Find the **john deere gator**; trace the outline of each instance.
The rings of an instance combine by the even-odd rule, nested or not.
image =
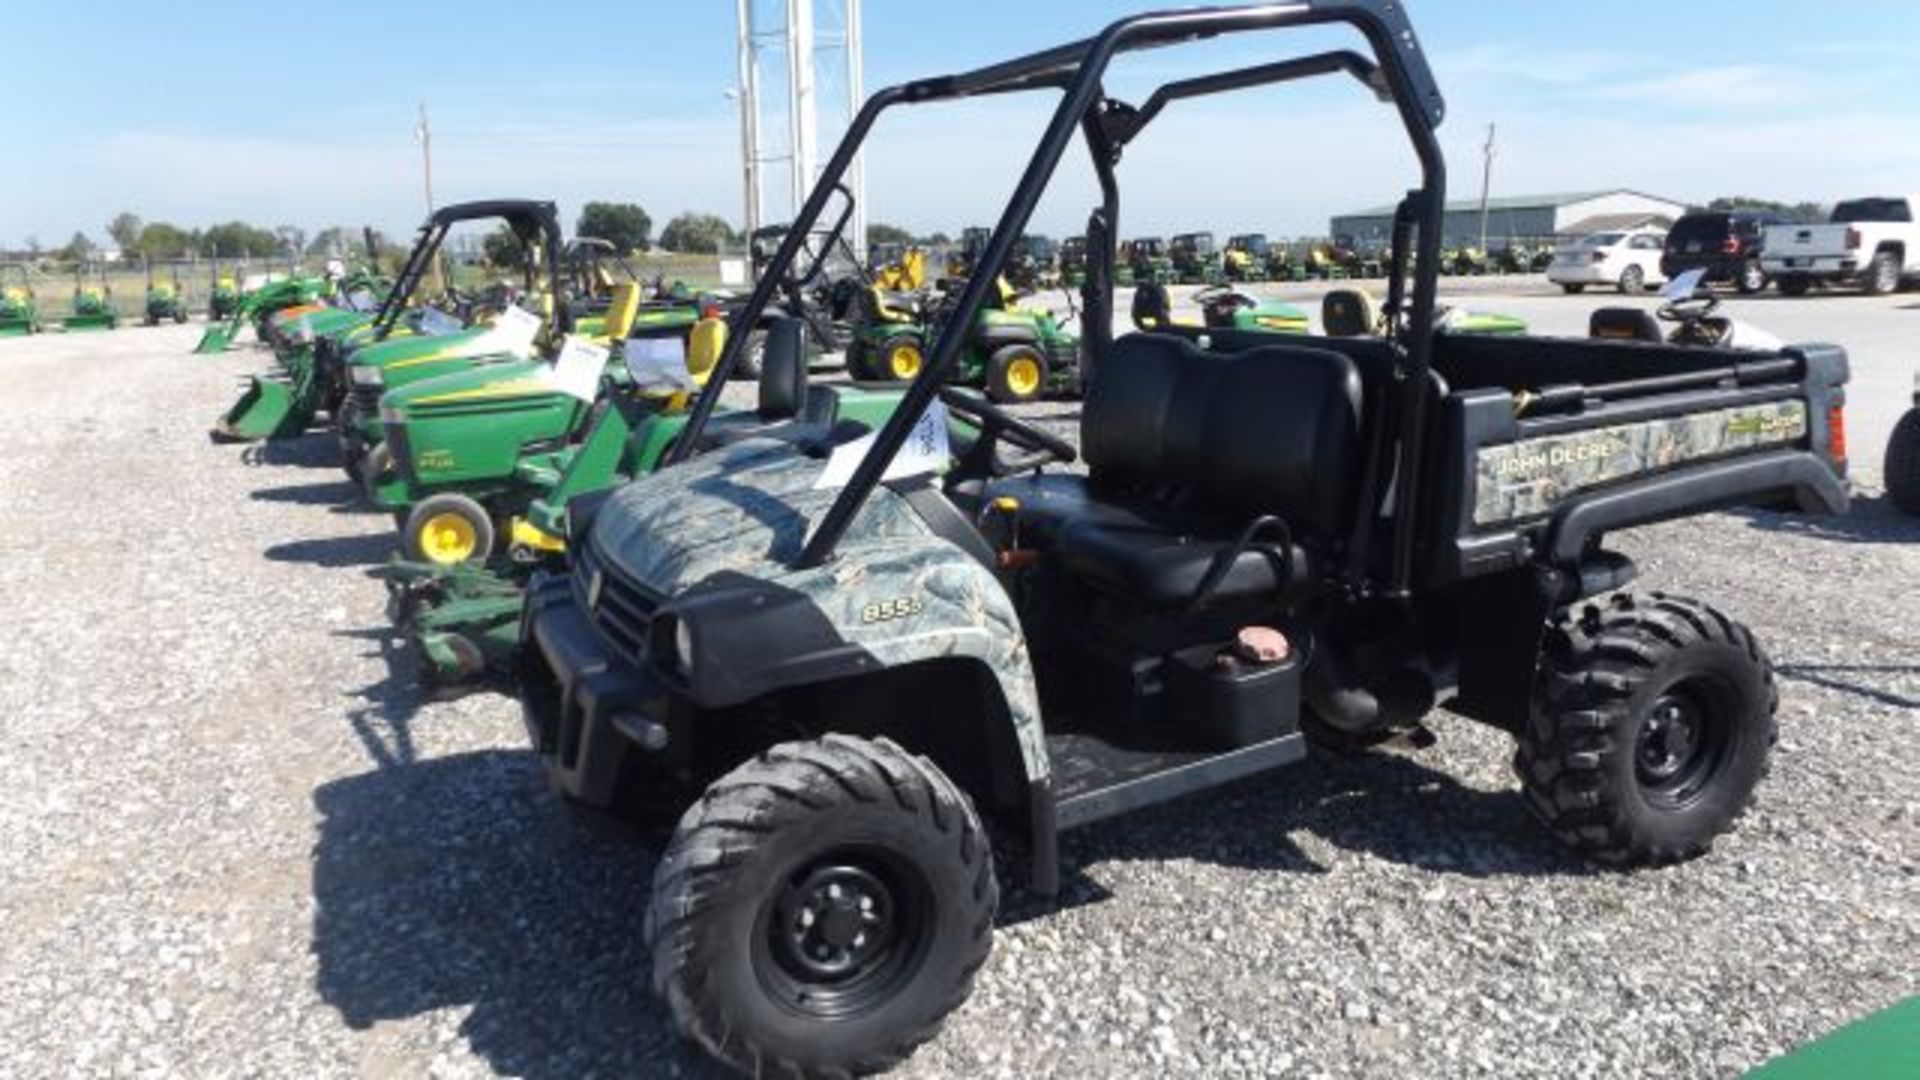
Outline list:
[[[1224,277],[1227,281],[1248,282],[1264,280],[1268,275],[1268,262],[1271,246],[1265,234],[1254,233],[1231,236],[1224,247],[1222,255],[1222,269]]]
[[[37,333],[41,330],[36,294],[26,267],[19,264],[0,264],[0,336],[22,336]]]
[[[69,332],[113,330],[117,327],[119,318],[113,300],[111,287],[106,278],[104,266],[100,264],[76,265],[74,272],[75,280],[70,313],[63,321],[63,328]]]
[[[1174,236],[1167,247],[1174,281],[1191,284],[1219,284],[1224,278],[1220,255],[1213,235],[1209,232],[1194,232]]]

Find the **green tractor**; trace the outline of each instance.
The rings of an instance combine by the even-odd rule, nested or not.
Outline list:
[[[1223,261],[1214,237],[1209,231],[1175,235],[1168,244],[1168,253],[1174,280],[1184,284],[1219,284],[1225,280]]]
[[[547,410],[534,396],[524,399],[525,418],[509,417],[514,407],[502,401],[487,431],[412,401],[389,400],[406,435],[394,438],[408,457],[401,470],[425,497],[413,506],[401,534],[404,557],[386,568],[392,617],[422,658],[428,681],[444,686],[488,674],[504,676],[519,645],[524,583],[534,568],[553,563],[566,548],[570,506],[658,468],[689,422],[684,391],[617,363],[606,368],[597,402],[581,413],[561,446],[529,441],[531,415]],[[717,414],[699,440],[705,449],[761,436],[815,440],[847,425],[876,429],[889,418],[900,400],[899,391],[808,385],[804,321],[786,316],[766,327],[756,407]],[[432,458],[456,458],[471,452],[471,460],[497,462],[493,470],[470,464],[464,483],[433,477],[421,466]],[[696,351],[725,336],[696,331]],[[420,384],[393,397],[416,399]],[[497,471],[511,461],[511,476]]]
[[[1254,233],[1230,236],[1223,250],[1221,260],[1224,280],[1236,282],[1252,282],[1265,280],[1269,274],[1269,262],[1272,246],[1264,234]]]
[[[290,307],[315,306],[328,291],[327,282],[317,276],[266,277],[254,285],[241,284],[238,299],[223,322],[209,323],[194,351],[197,355],[219,353],[230,349],[243,327],[251,324],[258,338],[264,333],[269,317]]]
[[[119,317],[114,305],[111,286],[107,281],[104,264],[75,264],[75,280],[70,313],[62,325],[67,332],[112,330],[118,327]]]
[[[984,387],[990,400],[1004,404],[1028,403],[1050,395],[1078,394],[1080,341],[1048,310],[1021,305],[1019,292],[1002,276],[996,280],[995,299],[978,313],[955,373],[956,383]],[[919,374],[927,349],[948,316],[955,294],[948,292],[934,304],[899,294],[885,294],[876,289],[853,333],[848,355],[848,370],[857,381],[908,382]]]
[[[26,266],[14,263],[0,265],[0,337],[32,335],[41,331],[36,294]]]
[[[144,315],[144,326],[155,326],[166,320],[180,325],[188,321],[189,312],[177,264],[168,264],[168,277],[162,278],[157,276],[153,265],[149,260],[145,266],[146,285]]]
[[[237,280],[230,271],[223,272],[219,262],[216,258],[211,264],[209,288],[208,319],[212,324],[228,321],[240,303],[241,291]]]
[[[1057,286],[1060,282],[1059,259],[1059,245],[1049,237],[1037,234],[1025,234],[1020,237],[1006,271],[1009,282],[1018,290],[1030,293]]]
[[[945,263],[945,277],[952,279],[963,279],[969,276],[990,235],[990,229],[977,226],[963,228],[956,250],[948,253]]]

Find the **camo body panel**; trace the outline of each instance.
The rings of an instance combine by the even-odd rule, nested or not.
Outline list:
[[[773,440],[747,440],[627,485],[614,495],[594,520],[593,545],[618,570],[657,595],[669,598],[722,571],[739,572],[807,595],[845,641],[859,645],[889,667],[948,656],[980,659],[1000,684],[1029,780],[1043,779],[1050,772],[1034,676],[1018,614],[994,574],[949,542],[934,535],[903,498],[885,487],[876,488],[837,546],[835,559],[820,567],[794,570],[789,565],[838,492],[812,487],[825,463]]]
[[[1809,429],[1806,403],[1796,400],[1735,408],[1523,440],[1515,443],[1482,448],[1477,455],[1474,521],[1478,526],[1546,515],[1564,499],[1579,492],[1639,475],[1744,451],[1793,443],[1805,437]]]

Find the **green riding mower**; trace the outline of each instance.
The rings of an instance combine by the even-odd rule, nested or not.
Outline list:
[[[1170,332],[1220,330],[1300,335],[1310,330],[1307,312],[1293,305],[1254,297],[1223,283],[1204,287],[1194,292],[1191,299],[1201,309],[1202,319],[1198,323],[1174,317],[1169,290],[1163,285],[1151,284],[1135,287],[1130,316],[1137,330],[1144,332]]]
[[[188,321],[189,315],[184,289],[177,264],[168,264],[166,277],[158,276],[150,260],[145,267],[146,285],[144,315],[144,325],[155,326],[164,321],[182,324]]]
[[[1492,265],[1488,253],[1479,247],[1469,244],[1445,250],[1442,254],[1442,273],[1458,276],[1483,276],[1491,271]]]
[[[525,358],[556,317],[570,318],[560,264],[561,238],[556,209],[549,201],[489,200],[444,206],[424,222],[402,270],[374,313],[345,318],[326,335],[314,334],[289,353],[274,376],[256,378],[215,429],[216,438],[232,441],[296,437],[309,429],[323,412],[331,419],[343,442],[343,463],[354,476],[368,446],[378,442],[378,396],[387,387],[460,370],[482,362]],[[446,235],[459,223],[502,219],[521,241],[521,282],[480,293],[464,291],[434,270]],[[421,288],[429,279],[443,283],[444,291],[429,304],[420,302]],[[541,310],[530,321],[515,301],[522,296]],[[561,282],[559,297],[548,292],[554,282]]]
[[[421,401],[420,384],[389,397],[403,483],[424,497],[412,505],[402,532],[403,557],[386,568],[391,615],[421,657],[428,680],[443,686],[485,674],[504,675],[519,644],[524,583],[535,566],[554,564],[567,545],[569,505],[656,469],[686,427],[685,395],[676,388],[646,389],[622,363],[608,366],[598,400],[584,410],[576,400],[557,409],[529,394],[517,404],[498,399],[480,424]],[[892,415],[901,395],[895,390],[809,386],[803,322],[782,317],[767,328],[756,407],[716,415],[701,440],[709,448],[754,437],[817,438],[844,424],[876,429]],[[566,439],[547,442],[540,437],[560,411],[571,413]],[[704,331],[695,334],[696,348],[706,349],[725,337]]]
[[[1185,284],[1219,284],[1225,280],[1223,261],[1214,237],[1209,231],[1175,235],[1168,244],[1168,253],[1174,281]]]
[[[1272,246],[1264,234],[1255,233],[1230,236],[1222,252],[1221,265],[1224,280],[1236,282],[1252,282],[1265,280],[1269,273],[1269,260]]]
[[[1021,305],[1021,294],[1002,276],[995,281],[994,301],[979,312],[955,373],[956,383],[984,387],[990,400],[1005,404],[1028,403],[1046,396],[1078,394],[1080,341],[1048,310]],[[947,317],[956,294],[949,292],[936,301],[876,290],[853,332],[848,354],[848,370],[855,379],[889,382],[910,382],[920,372],[927,349]]]
[[[32,335],[41,331],[36,293],[26,266],[12,263],[0,265],[0,337]]]
[[[104,264],[76,265],[74,271],[75,279],[70,314],[62,321],[63,328],[68,332],[113,330],[118,326],[119,316],[114,304],[111,286],[107,281]]]

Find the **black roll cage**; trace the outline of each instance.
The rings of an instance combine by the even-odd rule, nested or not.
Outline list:
[[[566,312],[562,266],[562,243],[557,207],[550,201],[515,199],[494,199],[453,204],[436,209],[418,229],[415,242],[405,263],[372,322],[374,341],[388,338],[453,225],[466,221],[501,217],[518,234],[536,230],[542,237],[541,251],[532,253],[545,261],[547,279],[554,291],[554,336],[571,328],[570,316]]]
[[[1421,479],[1418,456],[1425,428],[1445,177],[1444,157],[1434,134],[1446,110],[1405,10],[1404,0],[1295,0],[1290,2],[1146,13],[1116,20],[1097,36],[964,73],[914,81],[874,92],[855,117],[735,322],[735,331],[755,324],[881,113],[894,106],[1048,88],[1062,92],[1060,102],[921,371],[795,559],[795,567],[815,567],[827,559],[957,362],[968,328],[983,305],[1076,131],[1085,139],[1100,184],[1106,243],[1088,246],[1087,310],[1110,310],[1119,196],[1114,170],[1124,146],[1172,101],[1341,72],[1353,75],[1395,106],[1419,161],[1423,182],[1403,200],[1396,220],[1389,301],[1390,336],[1399,349],[1395,393],[1396,507],[1388,594],[1405,597],[1409,590]],[[1106,97],[1102,78],[1115,55],[1240,32],[1337,23],[1350,24],[1366,39],[1375,59],[1341,50],[1169,82],[1137,108]],[[676,464],[691,454],[745,348],[746,334],[733,333],[667,462]],[[1417,228],[1418,248],[1410,305],[1404,289],[1409,243]],[[1094,288],[1105,289],[1104,307],[1095,305]]]

